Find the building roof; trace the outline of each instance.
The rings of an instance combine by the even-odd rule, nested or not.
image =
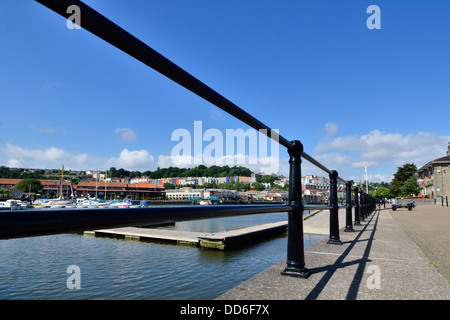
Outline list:
[[[60,180],[40,180],[41,184],[44,185],[50,185],[59,186],[60,184]],[[70,185],[70,182],[65,181],[64,180],[62,184],[68,186],[66,185]]]
[[[155,184],[146,182],[139,182],[135,184],[128,184],[129,187],[134,187],[132,186],[137,185],[137,188],[146,189],[144,188],[153,189],[164,189],[164,188]]]
[[[281,195],[276,193],[270,193],[272,194],[268,194],[267,197],[281,197]]]
[[[90,181],[88,182],[79,182],[77,185],[78,189],[80,187],[94,187],[96,186],[100,188],[105,186],[105,182],[102,182]],[[127,187],[127,183],[119,182],[106,182],[106,186],[108,187],[125,188]]]
[[[23,179],[16,179],[4,178],[0,178],[0,185],[14,185],[21,181]]]
[[[446,156],[444,157],[438,158],[429,162],[428,163],[424,165],[419,169],[416,171],[420,172],[426,169],[426,168],[436,164],[443,164],[450,163],[450,156]]]
[[[153,189],[157,189],[164,192],[164,188],[155,184],[150,183],[146,182],[131,183],[119,182],[106,182],[106,187],[113,188],[124,188]],[[74,185],[74,189],[77,189],[93,187],[97,187],[99,190],[105,187],[105,182],[100,182],[91,181],[87,182],[79,182],[78,185]]]
[[[23,180],[24,179],[16,179],[4,178],[0,178],[0,185],[14,185]],[[60,184],[60,180],[40,180],[41,184],[44,185],[50,185],[59,186]],[[63,181],[63,185],[70,185],[70,183],[66,181]]]

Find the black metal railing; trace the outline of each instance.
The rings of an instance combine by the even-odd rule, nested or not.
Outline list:
[[[339,207],[337,192],[338,180],[346,185],[346,205],[340,208],[346,207],[346,231],[353,231],[352,207],[354,207],[354,224],[359,225],[375,208],[375,200],[361,190],[339,176],[337,171],[329,169],[303,151],[303,146],[299,140],[289,141],[212,89],[94,10],[78,0],[35,0],[68,19],[67,7],[74,4],[80,7],[82,27],[193,92],[255,129],[260,131],[286,148],[289,155],[289,203],[282,205],[225,205],[203,206],[172,206],[164,207],[62,210],[36,210],[9,212],[0,212],[0,239],[5,239],[85,231],[90,230],[165,222],[170,222],[254,214],[281,212],[288,212],[288,230],[286,267],[281,274],[305,278],[311,274],[305,266],[303,234],[303,214],[305,209],[313,210],[318,208],[330,210],[330,231],[328,244],[340,244],[338,216]],[[328,173],[330,178],[330,201],[328,206],[318,206],[304,205],[302,201],[301,168],[302,158]],[[355,195],[352,199],[352,189]]]

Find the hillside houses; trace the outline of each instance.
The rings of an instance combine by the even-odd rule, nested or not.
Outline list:
[[[268,201],[281,202],[288,200],[288,192],[289,178],[282,176],[274,177],[273,183],[259,182],[259,190],[264,187],[262,191],[252,189],[253,185],[261,175],[220,177],[176,177],[153,179],[147,176],[129,178],[125,177],[109,177],[105,174],[87,171],[85,175],[77,175],[83,180],[72,183],[68,181],[63,181],[63,196],[86,197],[104,199],[122,199],[127,198],[145,200],[188,200],[213,199],[214,201],[227,200],[250,202]],[[329,188],[329,178],[307,175],[302,178],[302,189],[304,203],[323,203],[328,200]],[[43,187],[40,196],[52,198],[59,196],[60,180],[41,180]],[[14,187],[21,179],[0,179],[0,188],[14,191]],[[344,185],[339,185],[339,191],[343,193]],[[12,192],[12,196],[19,196],[19,193]]]

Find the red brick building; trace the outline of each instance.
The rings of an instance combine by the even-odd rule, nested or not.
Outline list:
[[[127,198],[154,199],[165,199],[165,188],[146,182],[133,183],[115,182],[98,182],[92,181],[90,182],[80,182],[76,185],[73,186],[75,196],[80,197],[87,197],[105,199],[105,193],[106,195],[106,199],[115,199],[118,197],[122,199]]]
[[[42,185],[42,189],[39,194],[43,197],[48,197],[52,198],[60,195],[61,181],[59,180],[40,180]],[[14,194],[14,192],[18,192],[14,188],[17,183],[24,179],[18,179],[0,178],[0,188],[2,189],[11,190],[14,196],[19,196],[18,194]],[[63,196],[67,198],[71,196],[72,191],[70,182],[64,181],[63,180],[62,185]]]

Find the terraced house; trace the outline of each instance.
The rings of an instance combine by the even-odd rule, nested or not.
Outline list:
[[[433,198],[450,197],[450,141],[448,145],[447,155],[443,157],[430,161],[419,169],[418,170],[418,185],[422,187],[421,195],[424,197],[429,196],[427,197]]]

